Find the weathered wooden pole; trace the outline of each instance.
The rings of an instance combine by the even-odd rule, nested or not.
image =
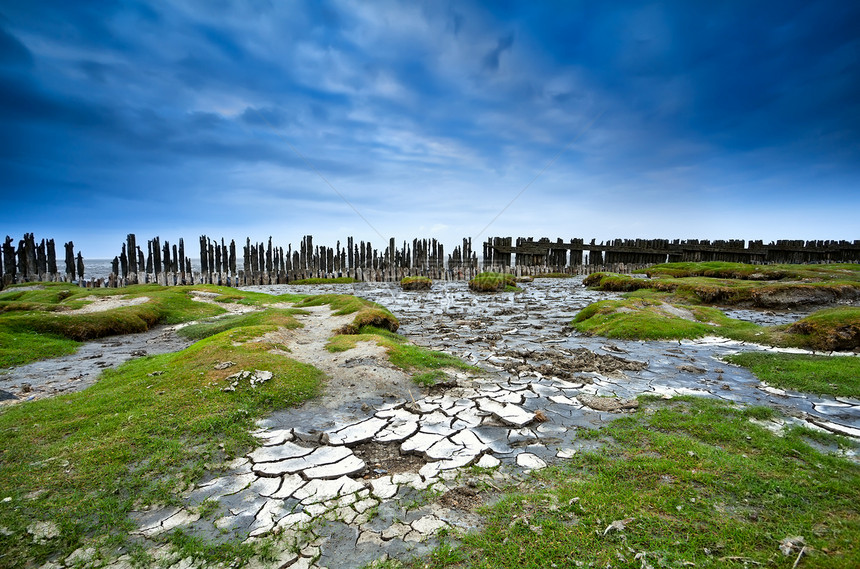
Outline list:
[[[77,257],[76,265],[78,277],[82,283],[84,280],[85,270],[84,261],[81,252],[78,252]]]
[[[75,265],[74,250],[74,246],[72,241],[64,244],[65,250],[65,271],[68,280],[75,280],[76,275],[75,274],[76,269]]]

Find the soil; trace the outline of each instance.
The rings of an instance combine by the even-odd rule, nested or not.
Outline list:
[[[406,455],[400,455],[400,444],[384,444],[371,442],[352,447],[353,452],[366,463],[368,470],[365,478],[375,478],[386,475],[410,472],[418,472],[427,461],[419,456],[410,454]]]
[[[309,314],[296,316],[303,328],[292,330],[282,329],[263,335],[262,340],[287,347],[282,353],[295,360],[312,365],[326,374],[328,378],[323,395],[312,403],[328,408],[338,408],[357,399],[357,394],[362,396],[374,393],[385,394],[390,397],[410,398],[410,386],[417,391],[407,373],[389,364],[384,348],[371,341],[358,341],[356,347],[343,352],[329,352],[325,347],[335,331],[354,320],[354,315],[335,316],[328,306],[305,307]]]
[[[480,493],[475,489],[468,486],[461,486],[452,489],[445,493],[437,500],[440,504],[449,508],[463,510],[473,510],[482,505],[483,501]]]
[[[94,296],[86,296],[78,300],[89,301],[91,303],[78,309],[70,310],[75,314],[84,314],[100,312],[123,307],[134,306],[148,302],[152,299],[148,297],[136,297],[132,298],[115,296],[104,297]]]

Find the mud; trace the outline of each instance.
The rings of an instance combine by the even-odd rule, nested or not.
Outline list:
[[[159,326],[146,332],[114,336],[84,343],[75,354],[0,370],[0,396],[4,391],[9,395],[0,404],[34,400],[82,390],[94,384],[103,370],[113,368],[135,358],[179,351],[189,346],[192,342],[177,335],[175,326]]]

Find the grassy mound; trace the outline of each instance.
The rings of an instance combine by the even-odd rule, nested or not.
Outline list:
[[[649,340],[695,338],[704,336],[713,332],[712,320],[720,312],[715,309],[689,306],[681,307],[657,300],[636,298],[632,299],[599,301],[588,306],[577,314],[571,325],[580,332],[612,338]]]
[[[444,374],[434,373],[444,368],[458,369],[469,371],[480,371],[480,369],[464,362],[458,358],[442,352],[431,350],[409,343],[405,337],[386,330],[370,326],[366,326],[359,329],[357,334],[343,334],[332,337],[326,347],[330,352],[341,352],[354,348],[359,341],[373,341],[385,348],[390,362],[396,366],[408,371],[421,372],[412,378],[417,383],[427,386],[443,378]]]
[[[583,280],[584,284],[599,290],[618,292],[632,292],[645,289],[672,294],[678,299],[688,302],[727,305],[745,305],[766,308],[789,308],[801,306],[829,304],[842,300],[854,300],[860,298],[860,273],[854,273],[846,269],[832,272],[808,273],[819,276],[815,278],[807,277],[802,281],[784,280],[720,278],[711,276],[685,276],[692,271],[685,269],[676,277],[654,272],[654,278],[646,279],[611,273],[594,273]],[[720,272],[701,270],[702,273],[715,274]],[[858,265],[846,265],[851,268]]]
[[[513,275],[500,273],[488,272],[484,272],[479,274],[468,282],[468,287],[475,292],[489,292],[512,291],[517,291],[521,290],[517,285],[516,281]]]
[[[817,350],[860,350],[860,308],[842,307],[820,310],[792,325],[762,326],[728,317],[717,308],[697,305],[667,302],[674,296],[650,291],[639,291],[624,299],[600,301],[589,305],[577,314],[571,323],[572,327],[582,333],[612,338],[649,340],[670,339],[688,339],[711,335],[772,346],[795,347]]]
[[[813,394],[849,397],[860,397],[860,358],[848,356],[819,356],[800,354],[791,354],[767,352],[746,352],[728,356],[724,359],[731,363],[749,368],[760,379],[775,386]]]
[[[432,283],[432,279],[422,276],[403,277],[400,284],[403,290],[430,290]]]
[[[821,350],[860,350],[860,308],[852,307],[841,307],[832,309],[827,309],[816,312],[807,317],[800,320],[789,327],[788,332],[808,337],[810,347]]]
[[[399,328],[399,322],[395,316],[383,306],[361,298],[349,295],[328,294],[309,296],[296,303],[296,307],[302,307],[326,305],[330,305],[337,315],[355,314],[355,319],[340,332],[344,334],[358,334],[362,327],[371,326],[394,332]]]
[[[157,324],[172,324],[216,315],[226,312],[222,307],[194,301],[190,294],[192,290],[222,291],[221,287],[164,287],[157,285],[137,285],[119,289],[84,289],[65,283],[44,283],[39,290],[16,291],[14,286],[0,294],[0,367],[19,365],[40,359],[73,353],[82,341],[113,335],[146,331]],[[81,314],[74,311],[90,303],[92,298],[130,298],[145,297],[150,300],[140,304]]]
[[[566,273],[560,273],[554,272],[552,273],[541,273],[535,276],[535,278],[557,278],[555,279],[573,278],[574,275]]]

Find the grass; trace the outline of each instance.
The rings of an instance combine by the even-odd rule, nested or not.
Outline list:
[[[746,352],[728,356],[724,358],[728,362],[749,368],[760,379],[775,386],[812,394],[851,397],[860,397],[860,358],[848,356],[821,356],[764,352]]]
[[[749,280],[817,279],[825,279],[830,280],[837,279],[860,280],[860,264],[823,264],[813,265],[805,264],[801,265],[793,264],[759,265],[724,262],[678,262],[653,265],[644,271],[649,277],[656,276],[685,277],[697,276]]]
[[[577,314],[571,323],[572,327],[581,333],[604,336],[610,338],[651,340],[696,338],[708,335],[720,336],[740,341],[776,346],[828,351],[857,349],[860,345],[860,309],[851,307],[830,308],[815,312],[791,325],[760,326],[750,322],[730,318],[717,308],[704,306],[664,302],[672,295],[639,291],[624,299],[600,301],[589,305]]]
[[[445,353],[427,349],[410,343],[405,337],[386,330],[369,326],[358,329],[358,334],[340,335],[332,337],[325,348],[332,352],[341,352],[354,348],[359,341],[372,341],[385,348],[390,362],[394,365],[408,371],[431,372],[445,368],[450,368],[468,371],[479,371],[480,368],[470,365],[455,357]],[[440,378],[439,374],[430,374],[422,373],[417,381],[434,381]]]
[[[352,284],[361,282],[351,277],[336,277],[334,278],[313,278],[301,279],[289,282],[290,285],[304,285],[327,284]]]
[[[403,278],[400,283],[403,290],[429,290],[432,286],[432,278],[421,276],[412,276]]]
[[[575,276],[571,274],[565,273],[551,272],[553,273],[540,273],[533,278],[555,278],[557,279],[572,278]]]
[[[476,292],[498,292],[502,291],[511,292],[523,290],[518,287],[514,276],[509,274],[490,272],[481,272],[468,282],[469,288]]]
[[[295,304],[298,308],[325,305],[329,305],[334,311],[334,315],[356,314],[353,322],[345,327],[343,334],[357,334],[362,327],[371,326],[384,329],[395,333],[399,326],[399,320],[385,307],[359,297],[348,295],[326,294],[307,297]]]
[[[487,510],[487,523],[480,531],[466,535],[459,546],[444,545],[421,563],[422,567],[494,568],[607,567],[744,567],[754,565],[792,569],[801,549],[797,546],[786,557],[779,551],[780,539],[802,535],[807,546],[799,567],[849,568],[860,565],[860,467],[844,459],[817,451],[810,443],[809,430],[794,428],[780,438],[750,421],[767,419],[774,413],[768,408],[740,408],[710,399],[684,398],[667,401],[646,398],[637,414],[616,420],[598,432],[604,445],[594,452],[580,452],[563,465],[540,471],[522,484],[519,493],[509,494]]]
[[[0,367],[19,365],[45,358],[74,353],[81,341],[112,335],[145,331],[158,324],[172,324],[216,315],[225,312],[223,308],[194,301],[189,292],[202,287],[162,287],[158,285],[138,285],[120,289],[84,289],[65,283],[44,283],[40,290],[16,291],[14,287],[0,294]],[[148,297],[148,301],[142,304],[87,314],[75,314],[73,310],[89,303],[86,297]]]
[[[280,327],[291,329],[301,326],[292,316],[297,313],[307,313],[298,309],[270,309],[265,311],[231,315],[199,322],[179,329],[176,334],[195,341],[200,340],[231,329],[263,326],[267,327],[267,331],[272,331]]]
[[[237,327],[206,338],[181,352],[138,359],[104,372],[100,380],[86,391],[5,408],[0,415],[0,486],[13,500],[0,504],[0,525],[9,531],[0,534],[0,567],[20,567],[37,565],[58,554],[63,557],[84,544],[95,543],[110,551],[129,546],[126,533],[133,527],[127,514],[148,504],[180,503],[180,491],[201,477],[208,464],[243,454],[258,444],[249,434],[256,419],[281,408],[299,403],[317,394],[324,376],[318,369],[269,352],[272,346],[261,340],[237,345],[237,341],[257,338],[275,326],[298,326],[286,311],[272,310]],[[233,392],[223,392],[226,376],[242,369],[265,369],[273,372],[273,379],[255,388],[242,384]],[[25,528],[37,520],[51,520],[59,526],[62,536],[45,544],[34,544]],[[204,545],[188,542],[188,547],[208,550],[208,556],[228,555],[239,544]],[[237,364],[225,370],[213,369],[216,363],[229,360]]]
[[[764,266],[714,262],[710,263],[681,263],[657,265],[649,269],[648,274],[655,278],[645,279],[614,273],[594,273],[583,280],[584,285],[606,291],[631,292],[645,289],[672,294],[684,302],[729,305],[745,305],[773,308],[832,303],[839,300],[860,298],[860,265],[784,265]]]
[[[447,379],[448,375],[444,371],[438,370],[431,371],[418,374],[412,375],[412,381],[416,384],[422,387],[431,387],[439,382],[439,381]]]
[[[860,348],[860,307],[841,307],[818,311],[804,318],[793,324],[788,328],[788,332],[807,337],[809,345],[815,349],[826,350],[850,350]]]

